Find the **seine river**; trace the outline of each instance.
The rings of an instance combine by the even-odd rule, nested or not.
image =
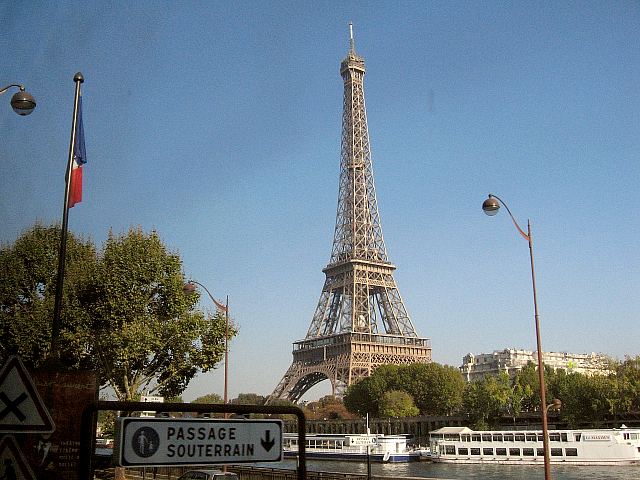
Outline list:
[[[542,466],[479,465],[453,465],[437,464],[426,462],[411,462],[407,463],[387,464],[371,463],[372,475],[399,479],[406,477],[459,480],[472,479],[501,480],[505,479],[514,480],[544,480],[544,471]],[[552,466],[552,480],[580,480],[587,479],[591,480],[636,479],[640,478],[640,466],[596,467],[574,466]],[[367,474],[367,463],[351,462],[320,461],[309,460],[306,469],[315,471],[338,472]],[[276,468],[295,468],[295,460],[286,460],[278,464],[270,464]]]

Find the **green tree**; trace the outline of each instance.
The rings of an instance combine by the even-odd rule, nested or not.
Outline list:
[[[393,385],[394,389],[405,391],[411,395],[422,415],[451,415],[457,412],[462,405],[464,393],[466,386],[463,376],[457,368],[432,362],[427,364],[417,363],[399,367],[398,372],[398,378]]]
[[[627,414],[640,412],[640,355],[633,357],[626,357],[624,361],[615,366],[616,390],[615,397],[618,401],[616,408],[617,413]]]
[[[526,366],[517,372],[513,380],[513,386],[514,408],[512,409],[515,415],[517,415],[522,412],[535,412],[539,407],[540,399],[539,380],[536,366],[533,362],[529,361]],[[545,384],[547,382],[545,377]]]
[[[562,381],[558,386],[558,397],[562,402],[561,416],[572,426],[577,426],[586,423],[597,427],[608,414],[614,413],[614,404],[612,397],[615,391],[615,377],[602,375],[587,376],[579,373],[571,373],[564,376]]]
[[[237,398],[234,399],[230,402],[234,404],[253,405],[264,405],[266,397],[253,393],[240,393]]]
[[[215,393],[211,393],[196,398],[190,403],[199,404],[223,404],[224,402],[223,398],[219,395]],[[209,413],[199,414],[199,416],[209,417],[223,418],[225,414],[221,413],[215,413],[211,412]]]
[[[0,358],[0,362],[15,354],[20,355],[27,367],[37,368],[50,356],[51,335],[57,276],[60,239],[60,228],[55,225],[47,227],[37,224],[17,238],[14,244],[0,247]],[[96,253],[94,245],[89,241],[77,237],[69,231],[67,242],[65,279],[63,293],[63,307],[61,311],[59,344],[61,361],[68,368],[88,368],[93,364],[90,348],[92,337],[90,317],[82,304],[82,298],[86,287],[96,267]]]
[[[219,395],[215,393],[211,393],[196,398],[190,403],[201,404],[222,404],[223,402],[223,398]]]
[[[379,409],[380,416],[385,417],[409,417],[418,415],[420,411],[416,405],[415,405],[413,397],[407,392],[399,390],[391,390],[384,393],[381,399]]]
[[[471,421],[474,428],[481,429],[498,425],[503,414],[507,413],[511,395],[511,384],[509,376],[504,372],[498,376],[486,376],[481,380],[469,383],[464,398],[464,408]]]
[[[428,364],[415,363],[408,365],[384,365],[376,369],[371,376],[367,377],[348,388],[344,400],[345,405],[349,411],[363,416],[368,414],[375,417],[380,415],[380,403],[384,394],[392,390],[404,391],[412,397],[421,414],[430,415],[450,415],[458,411],[462,404],[465,387],[464,379],[458,369],[448,366],[444,366],[433,362]]]
[[[94,338],[94,354],[100,368],[101,383],[109,385],[120,400],[131,400],[143,390],[167,397],[180,394],[199,370],[207,371],[215,367],[224,355],[225,318],[220,312],[208,318],[195,308],[199,295],[195,293],[188,295],[183,291],[184,279],[179,256],[167,250],[156,233],[146,234],[139,229],[131,229],[126,235],[118,236],[111,234],[106,242],[86,298],[88,310],[93,322]],[[235,336],[235,330],[231,327],[229,334]]]
[[[342,400],[335,396],[331,395],[326,395],[315,402],[311,402],[305,405],[305,413],[309,419],[349,419],[355,417],[346,408]]]
[[[343,400],[344,404],[348,411],[362,417],[368,415],[375,418],[379,416],[379,401],[385,391],[389,390],[385,372],[389,371],[393,373],[393,369],[387,369],[386,366],[381,366],[369,376],[348,387],[345,393]]]

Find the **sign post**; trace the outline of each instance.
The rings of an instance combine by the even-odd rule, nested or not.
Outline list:
[[[114,446],[114,452],[117,464],[124,467],[143,466],[171,466],[185,464],[206,464],[276,462],[282,460],[282,420],[245,420],[179,419],[126,417],[118,419],[118,433]]]
[[[121,465],[159,466],[164,465],[259,462],[275,462],[281,460],[283,432],[281,420],[229,419],[194,419],[123,417],[119,421],[120,430],[115,438],[119,445],[114,445],[114,455],[118,454]],[[93,478],[93,440],[95,436],[97,412],[102,410],[132,412],[150,409],[160,412],[233,413],[239,415],[257,414],[278,415],[295,415],[297,419],[299,451],[298,456],[297,480],[306,480],[306,419],[303,411],[295,406],[265,406],[226,404],[202,404],[98,401],[84,408],[82,416],[82,438],[80,448],[79,478]]]

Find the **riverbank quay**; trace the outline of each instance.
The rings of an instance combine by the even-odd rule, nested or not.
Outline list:
[[[256,467],[252,466],[228,466],[228,471],[236,473],[240,480],[297,480],[297,472],[291,469]],[[177,480],[183,473],[199,468],[195,466],[189,467],[125,468],[125,480]],[[306,480],[398,480],[398,476],[387,476],[373,475],[369,477],[365,474],[337,472],[307,471]],[[95,471],[94,480],[111,480],[115,478],[115,468],[110,468],[105,470]],[[423,477],[402,477],[402,480],[436,480]]]

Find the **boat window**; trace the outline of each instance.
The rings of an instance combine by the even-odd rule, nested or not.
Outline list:
[[[576,456],[578,455],[577,450],[577,448],[566,448],[565,451],[565,455],[568,456]]]
[[[509,448],[509,455],[512,456],[520,456],[520,449],[518,448]]]
[[[630,434],[628,433],[624,433],[623,435],[623,439],[625,440],[629,440],[630,438]]]
[[[537,440],[541,442],[544,441],[544,435],[542,433],[538,433],[537,436]]]
[[[523,456],[534,456],[534,449],[532,448],[524,448],[523,451]]]
[[[542,448],[537,448],[536,451],[536,455],[540,457],[544,457],[544,449]]]
[[[507,442],[509,441],[512,442],[514,441],[514,435],[512,434],[504,434],[504,441]]]
[[[523,434],[515,434],[515,441],[525,441],[525,435]]]
[[[471,451],[471,455],[480,455],[480,448],[471,448],[470,451]]]
[[[446,445],[445,448],[445,454],[448,455],[455,455],[455,446],[453,445]]]
[[[575,441],[577,442],[581,441],[581,433],[575,433],[574,436]]]
[[[506,448],[496,448],[496,455],[501,456],[506,456],[507,452],[506,453]]]
[[[561,441],[564,442],[568,442],[568,438],[567,433],[561,433]]]
[[[493,441],[496,442],[502,442],[503,440],[502,434],[494,434],[493,437]]]
[[[562,456],[562,448],[551,448],[551,456]]]
[[[559,442],[560,440],[560,434],[557,432],[551,432],[553,433],[549,433],[549,440],[552,441]]]
[[[482,434],[482,441],[489,442],[493,441],[492,440],[492,435],[490,434]]]
[[[493,456],[493,448],[483,448],[483,455]]]
[[[468,448],[464,447],[465,448],[460,447],[462,448],[458,448],[458,455],[468,455]]]
[[[459,435],[457,434],[446,434],[445,436],[445,440],[450,441],[459,441],[460,439]]]
[[[471,440],[471,436],[468,434],[462,434],[461,436],[461,440],[464,442],[470,442]]]
[[[481,438],[480,434],[472,434],[471,439],[472,437],[472,441],[477,442],[475,441],[480,441],[481,439]]]
[[[526,441],[534,441],[534,443],[537,439],[537,437],[535,433],[531,433],[533,434],[526,434]]]

